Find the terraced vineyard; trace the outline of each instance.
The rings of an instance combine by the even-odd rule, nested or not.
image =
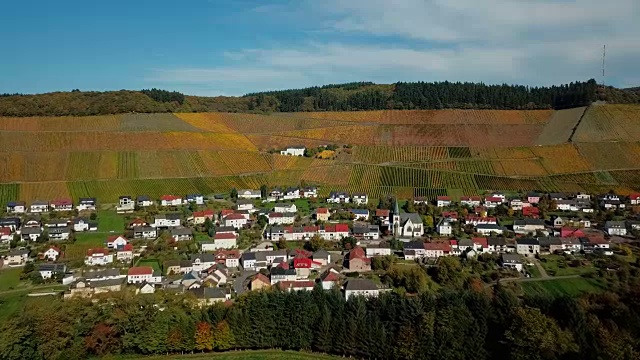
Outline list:
[[[449,195],[455,197],[491,190],[522,191],[615,191],[626,193],[640,190],[640,105],[594,105],[585,109],[520,111],[472,110],[330,112],[263,115],[215,113],[129,115],[78,117],[0,118],[0,203],[15,200],[50,200],[54,198],[96,196],[103,202],[115,202],[119,195],[182,193],[198,192],[208,194],[227,191],[231,188],[259,188],[262,184],[287,186],[304,183],[319,185],[321,194],[327,194],[332,190],[363,191],[374,197],[389,194],[405,197]],[[327,144],[352,145],[327,159],[319,159],[285,156],[267,151],[300,144],[313,147]]]

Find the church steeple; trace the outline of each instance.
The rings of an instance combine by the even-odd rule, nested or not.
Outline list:
[[[393,235],[397,237],[401,235],[400,213],[397,198],[395,198],[394,201],[394,208],[392,216],[392,223]]]
[[[394,200],[394,215],[398,215],[400,214],[399,210],[398,201],[396,197]]]

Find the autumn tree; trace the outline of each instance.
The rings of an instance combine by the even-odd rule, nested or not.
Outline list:
[[[100,356],[108,353],[114,348],[118,341],[117,332],[113,327],[103,323],[98,323],[94,327],[89,335],[85,337],[85,345],[88,352]]]
[[[234,342],[233,335],[227,321],[223,320],[218,323],[213,330],[212,336],[213,340],[212,345],[215,350],[227,350],[233,348]]]
[[[203,352],[206,351],[211,351],[213,348],[213,341],[211,325],[207,322],[200,322],[196,325],[195,338],[195,349]]]

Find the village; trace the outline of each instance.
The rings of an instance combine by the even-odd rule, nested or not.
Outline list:
[[[93,297],[127,289],[141,295],[162,291],[190,295],[201,305],[231,301],[247,291],[275,288],[285,291],[311,291],[317,286],[327,290],[341,290],[345,298],[357,295],[374,296],[400,286],[383,275],[390,262],[407,266],[436,267],[444,257],[482,260],[486,264],[484,273],[478,274],[487,284],[504,279],[545,278],[581,272],[566,269],[593,266],[584,257],[607,257],[622,251],[639,236],[640,224],[635,215],[640,209],[640,193],[624,197],[611,193],[599,195],[584,194],[536,193],[516,194],[492,193],[459,197],[456,201],[449,197],[401,199],[389,197],[370,199],[366,193],[329,192],[328,197],[319,197],[317,187],[312,186],[269,189],[265,185],[260,189],[232,189],[229,194],[203,195],[163,195],[158,200],[145,195],[119,197],[119,204],[98,204],[95,198],[67,199],[49,201],[9,202],[0,221],[0,241],[5,250],[2,268],[23,268],[22,282],[64,284],[63,298]],[[100,220],[107,217],[121,219],[122,229],[100,230]],[[102,244],[86,248],[78,247],[85,235],[91,234]],[[86,251],[80,261],[70,255],[79,248]]]

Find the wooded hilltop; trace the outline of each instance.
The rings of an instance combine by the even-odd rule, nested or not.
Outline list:
[[[386,85],[363,82],[248,94],[240,97],[204,97],[184,95],[178,92],[155,89],[136,91],[124,90],[104,92],[83,92],[79,90],[32,95],[12,94],[0,94],[0,116],[81,116],[126,113],[201,112],[209,111],[266,113],[277,112],[382,110],[401,109],[443,109],[447,108],[466,109],[558,109],[585,106],[596,100],[603,100],[614,103],[640,103],[640,93],[634,89],[621,90],[610,87],[603,89],[592,79],[587,81],[548,87],[531,87],[516,85],[488,85],[481,83],[439,82],[402,82]]]

